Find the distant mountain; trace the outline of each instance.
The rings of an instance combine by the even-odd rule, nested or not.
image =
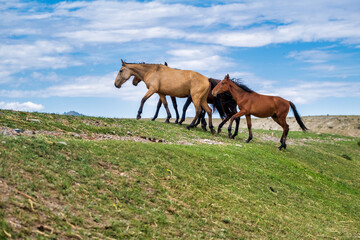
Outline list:
[[[64,112],[63,115],[80,116],[86,116],[75,111],[70,111],[68,112]]]

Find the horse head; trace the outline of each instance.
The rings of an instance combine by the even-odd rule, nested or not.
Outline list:
[[[122,60],[121,59],[122,65],[122,66],[117,75],[117,76],[115,80],[115,87],[120,88],[124,82],[125,83],[131,76],[131,70],[128,68],[126,63]]]
[[[226,92],[228,92],[230,88],[230,80],[231,82],[229,75],[230,74],[227,74],[224,79],[225,80],[223,80],[216,85],[212,91],[212,95],[215,97],[219,94]]]

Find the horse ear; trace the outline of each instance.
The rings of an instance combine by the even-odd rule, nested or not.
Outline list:
[[[122,65],[125,66],[126,64],[121,58]]]
[[[166,61],[164,65],[167,66],[168,66],[167,62]]]
[[[229,79],[229,75],[228,73],[225,77],[225,79]]]

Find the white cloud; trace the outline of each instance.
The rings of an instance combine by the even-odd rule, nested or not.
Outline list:
[[[289,58],[293,58],[300,61],[312,63],[323,63],[328,61],[333,57],[329,52],[320,50],[308,50],[306,51],[294,51],[290,52],[288,56]]]
[[[43,109],[45,107],[41,104],[37,104],[29,101],[27,102],[22,103],[16,102],[6,102],[2,101],[1,103],[0,101],[0,108],[5,109],[20,111],[39,111]]]
[[[65,68],[71,66],[81,65],[81,63],[61,54],[70,52],[73,48],[67,44],[55,41],[56,42],[48,41],[37,41],[32,44],[0,44],[0,75],[4,76],[8,76],[12,74],[20,72],[27,69],[43,69],[49,68],[54,69]]]
[[[39,97],[43,98],[52,97],[97,97],[110,98],[108,97],[119,98],[131,101],[137,101],[143,97],[147,91],[145,84],[140,84],[136,87],[132,85],[132,79],[129,79],[119,90],[114,86],[115,78],[118,73],[110,73],[102,76],[84,76],[75,78],[70,80],[66,83],[54,85],[44,89],[36,90],[0,90],[0,96],[14,98],[24,98]]]
[[[258,0],[218,5],[213,5],[209,7],[199,7],[182,4],[167,4],[159,2],[149,2],[145,3],[137,2],[98,1],[88,2],[62,2],[54,7],[54,16],[60,16],[70,21],[74,19],[80,23],[75,28],[67,27],[65,31],[57,33],[61,36],[75,38],[80,41],[115,42],[120,42],[151,38],[167,38],[186,39],[204,43],[214,43],[226,46],[251,47],[257,47],[275,43],[284,43],[297,41],[342,40],[349,42],[359,43],[360,31],[360,18],[358,12],[359,8],[356,1],[344,1],[340,3],[335,1],[287,1],[283,0],[271,1]]]
[[[310,65],[303,68],[309,73],[317,77],[324,78],[345,78],[355,76],[360,76],[360,70],[358,65],[352,63],[344,65],[343,61],[348,59],[352,55],[348,53],[344,53],[333,50],[323,50],[326,49],[330,49],[334,47],[334,45],[320,49],[309,50],[303,51],[293,51],[288,54],[287,58],[292,58],[300,62],[308,63]]]
[[[117,30],[84,30],[68,32],[63,32],[55,35],[57,36],[69,38],[81,42],[109,43],[121,43],[128,42],[133,40],[138,41],[146,39],[161,38],[171,38],[173,39],[185,37],[186,33],[173,29],[162,27],[151,27],[149,28],[123,29]]]
[[[322,98],[332,98],[355,97],[360,97],[360,82],[318,82],[304,83],[304,82],[294,86],[288,87],[273,88],[268,90],[279,96],[283,97],[296,103],[303,104],[308,104]]]
[[[203,72],[207,74],[214,74],[221,69],[235,65],[230,58],[227,58],[220,55],[226,51],[225,47],[221,47],[213,45],[196,45],[192,46],[189,45],[185,46],[177,46],[177,48],[170,50],[166,52],[171,56],[168,61],[172,63],[170,67],[184,69],[184,70],[189,69]]]

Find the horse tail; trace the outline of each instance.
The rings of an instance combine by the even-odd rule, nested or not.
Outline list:
[[[216,110],[219,114],[222,120],[223,119],[226,117],[225,114],[223,107],[221,103],[221,101],[219,97],[214,97],[215,103],[214,101],[213,107],[213,111],[215,114]]]
[[[304,124],[299,114],[296,109],[295,105],[290,101],[289,101],[291,108],[294,114],[296,120],[299,125],[303,131],[305,131],[309,130]]]
[[[213,109],[214,114],[217,110],[220,116],[222,120],[223,119],[225,118],[225,113],[222,106],[221,101],[219,97],[220,96],[214,98],[215,101],[213,105],[212,103]],[[217,81],[216,83],[216,79],[210,78],[209,79],[210,87],[210,91],[213,90],[218,83]]]

